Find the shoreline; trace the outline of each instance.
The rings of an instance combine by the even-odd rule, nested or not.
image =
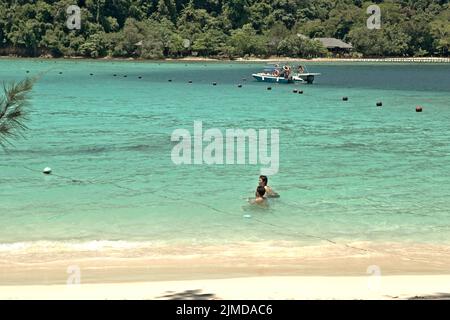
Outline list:
[[[68,299],[75,300],[140,300],[144,299],[159,300],[316,300],[332,299],[349,300],[393,300],[416,299],[450,299],[450,275],[426,276],[379,276],[370,275],[357,277],[255,277],[200,280],[175,281],[134,282],[105,284],[68,284],[45,286],[0,286],[0,299],[5,300],[23,299],[28,300],[64,300]]]
[[[242,242],[219,245],[193,244],[155,244],[150,242],[133,245],[122,242],[118,244],[105,243],[101,245],[89,243],[66,246],[51,246],[46,243],[28,247],[24,246],[0,247],[0,286],[58,285],[65,284],[73,268],[79,270],[82,282],[92,284],[161,281],[180,281],[277,276],[304,277],[318,277],[329,276],[334,277],[365,276],[375,268],[384,275],[395,276],[430,276],[450,274],[448,267],[450,263],[450,245],[394,243],[370,243],[358,242],[337,244],[301,245],[289,242]]]
[[[394,57],[366,58],[314,58],[310,59],[300,58],[280,57],[258,58],[246,58],[224,59],[201,57],[166,58],[162,59],[150,59],[115,57],[105,57],[96,59],[83,57],[62,57],[58,58],[50,57],[31,57],[9,56],[0,56],[0,60],[19,60],[68,61],[102,61],[125,62],[138,62],[151,63],[174,62],[222,63],[260,63],[281,62],[328,63],[332,62],[343,63],[428,63],[450,63],[450,57]]]

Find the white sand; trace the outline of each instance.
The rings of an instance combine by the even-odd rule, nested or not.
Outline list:
[[[365,277],[360,276],[356,277],[321,277],[317,276],[299,277],[264,277],[177,281],[164,281],[108,284],[49,285],[0,286],[0,299],[143,299],[171,299],[177,294],[185,293],[186,298],[194,297],[201,298],[200,294],[210,294],[202,298],[215,299],[236,299],[240,300],[253,299],[403,299],[415,297],[427,297],[443,295],[450,296],[450,275],[437,275],[379,276],[369,275]],[[192,293],[185,292],[189,290],[196,290]]]
[[[437,295],[450,297],[450,250],[448,245],[377,243],[352,242],[344,245],[328,244],[309,246],[300,246],[290,242],[275,241],[251,243],[243,242],[209,246],[200,244],[196,245],[175,246],[153,243],[94,242],[52,245],[48,243],[16,244],[0,247],[0,299],[168,299],[172,298],[247,299],[404,299],[417,296],[426,297]],[[73,279],[78,273],[82,284],[68,286],[65,281]],[[381,276],[374,275],[378,269]]]

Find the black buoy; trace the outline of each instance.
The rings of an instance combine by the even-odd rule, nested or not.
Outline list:
[[[242,88],[242,84],[238,84],[238,88]]]
[[[168,82],[172,82],[172,79],[169,79]]]
[[[118,76],[116,75],[118,74],[113,74],[114,77]]]
[[[188,83],[192,83],[192,80],[189,80]]]
[[[93,76],[93,73],[90,73],[90,76]]]
[[[384,104],[382,102],[378,102],[377,101],[376,106],[380,107]]]
[[[303,90],[299,90],[298,92],[299,94],[303,94]]]
[[[142,79],[142,76],[139,76],[138,79]]]
[[[416,112],[422,112],[423,110],[422,106],[416,106]]]
[[[62,72],[59,72],[59,74],[62,74]]]
[[[126,75],[122,76],[126,78],[128,76]]]
[[[294,88],[293,93],[297,93],[298,91],[299,90],[295,89]]]
[[[272,90],[272,88],[271,87],[267,87],[267,90]]]
[[[348,97],[343,97],[342,100],[344,101],[348,101]]]
[[[218,84],[215,82],[213,82],[212,85],[216,86]]]
[[[29,73],[29,70],[27,70],[26,73]]]

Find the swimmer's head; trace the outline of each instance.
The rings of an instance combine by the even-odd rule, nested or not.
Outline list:
[[[259,185],[262,186],[266,186],[268,182],[268,180],[267,176],[263,175],[260,175],[259,180]]]
[[[262,186],[258,186],[256,191],[256,195],[262,197],[264,196],[265,192],[266,192],[264,187]]]

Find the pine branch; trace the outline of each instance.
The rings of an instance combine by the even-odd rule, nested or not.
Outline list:
[[[27,78],[19,82],[3,83],[3,95],[0,99],[0,146],[6,149],[6,145],[12,145],[11,140],[23,137],[26,130],[28,129],[25,123],[28,118],[28,108],[30,104],[29,99],[29,94],[38,78],[36,76],[31,78]]]

